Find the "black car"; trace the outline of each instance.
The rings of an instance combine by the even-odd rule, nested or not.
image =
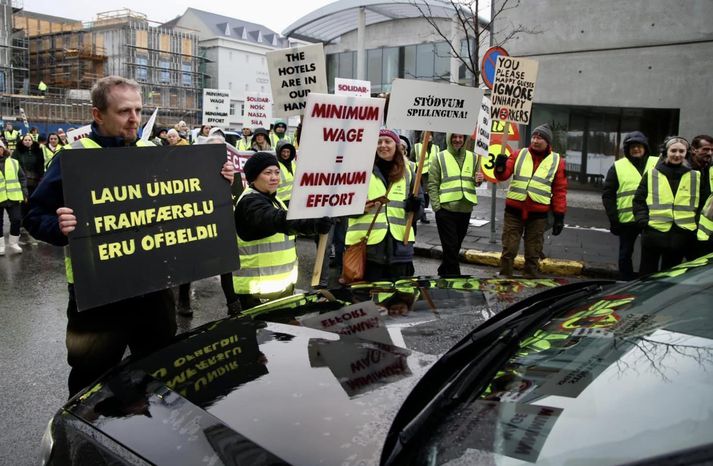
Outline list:
[[[296,296],[248,310],[245,317],[219,320],[181,336],[175,343],[142,360],[128,359],[67,403],[51,421],[43,442],[46,461],[52,464],[300,464],[612,464],[676,460],[679,464],[712,461],[713,417],[713,322],[711,256],[627,285],[604,281],[566,283],[560,280],[448,279],[416,279],[354,286],[347,289]]]

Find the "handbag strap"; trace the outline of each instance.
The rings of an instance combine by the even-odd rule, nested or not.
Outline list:
[[[384,203],[380,203],[368,229],[364,238],[364,241],[367,241],[370,234],[374,226],[381,209],[383,207]],[[389,184],[386,191],[385,197],[388,197],[388,195],[393,184]]]

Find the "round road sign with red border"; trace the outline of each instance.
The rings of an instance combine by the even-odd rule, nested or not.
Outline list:
[[[481,64],[481,74],[483,81],[488,88],[492,90],[494,82],[496,65],[498,56],[509,56],[508,52],[503,48],[498,46],[496,47],[492,47],[487,50],[484,55]]]

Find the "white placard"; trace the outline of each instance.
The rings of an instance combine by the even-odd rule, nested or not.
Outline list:
[[[312,92],[327,94],[327,86],[325,57],[322,43],[320,44],[277,50],[266,53],[271,84],[274,107],[273,112],[275,116],[284,117],[302,114],[305,110],[308,94]]]
[[[335,86],[334,95],[343,95],[359,97],[371,97],[371,85],[370,81],[351,79],[339,78],[335,78]]]
[[[351,336],[386,344],[392,344],[385,324],[377,306],[373,301],[365,301],[333,311],[301,319],[300,323],[306,327],[332,332],[344,336]]]
[[[474,152],[481,157],[481,160],[487,160],[489,156],[490,135],[491,123],[491,115],[490,111],[491,105],[491,100],[487,97],[483,97],[480,110],[478,115],[476,131]]]
[[[435,132],[444,132],[470,135],[474,131],[483,95],[482,89],[449,84],[444,84],[413,80],[397,79],[393,81],[389,107],[387,123],[388,128],[404,130],[425,130]]]
[[[216,127],[227,128],[229,125],[230,109],[230,90],[212,89],[204,89],[203,94],[203,113],[202,124]]]
[[[324,216],[335,217],[362,213],[365,206],[378,138],[379,129],[383,121],[384,99],[352,97],[310,93],[308,97],[301,135],[299,154],[287,219],[318,218]]]
[[[157,116],[158,108],[156,108],[146,124],[143,129],[142,132],[141,140],[145,141],[149,141],[153,130]]]
[[[269,94],[257,93],[252,93],[246,92],[243,116],[243,127],[247,127],[253,129],[260,127],[269,128],[272,121],[272,100]]]
[[[503,121],[507,120],[521,124],[529,124],[534,93],[538,70],[538,64],[536,60],[512,57],[505,57],[501,55],[497,60],[492,96],[491,116]]]
[[[66,132],[67,139],[70,144],[80,139],[88,136],[91,132],[91,125],[86,125],[79,128]]]

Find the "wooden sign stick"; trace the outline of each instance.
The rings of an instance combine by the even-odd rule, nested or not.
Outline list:
[[[419,191],[425,157],[427,150],[427,140],[429,140],[431,135],[430,131],[424,131],[422,139],[422,143],[418,165],[414,183],[414,187],[413,192],[414,196],[417,196]],[[404,234],[404,245],[408,245],[409,238],[414,216],[414,212],[409,212]]]
[[[324,257],[326,251],[328,236],[328,234],[319,234],[319,240],[315,259],[315,263],[312,276],[311,286],[314,287],[318,285],[321,277],[321,275]]]

